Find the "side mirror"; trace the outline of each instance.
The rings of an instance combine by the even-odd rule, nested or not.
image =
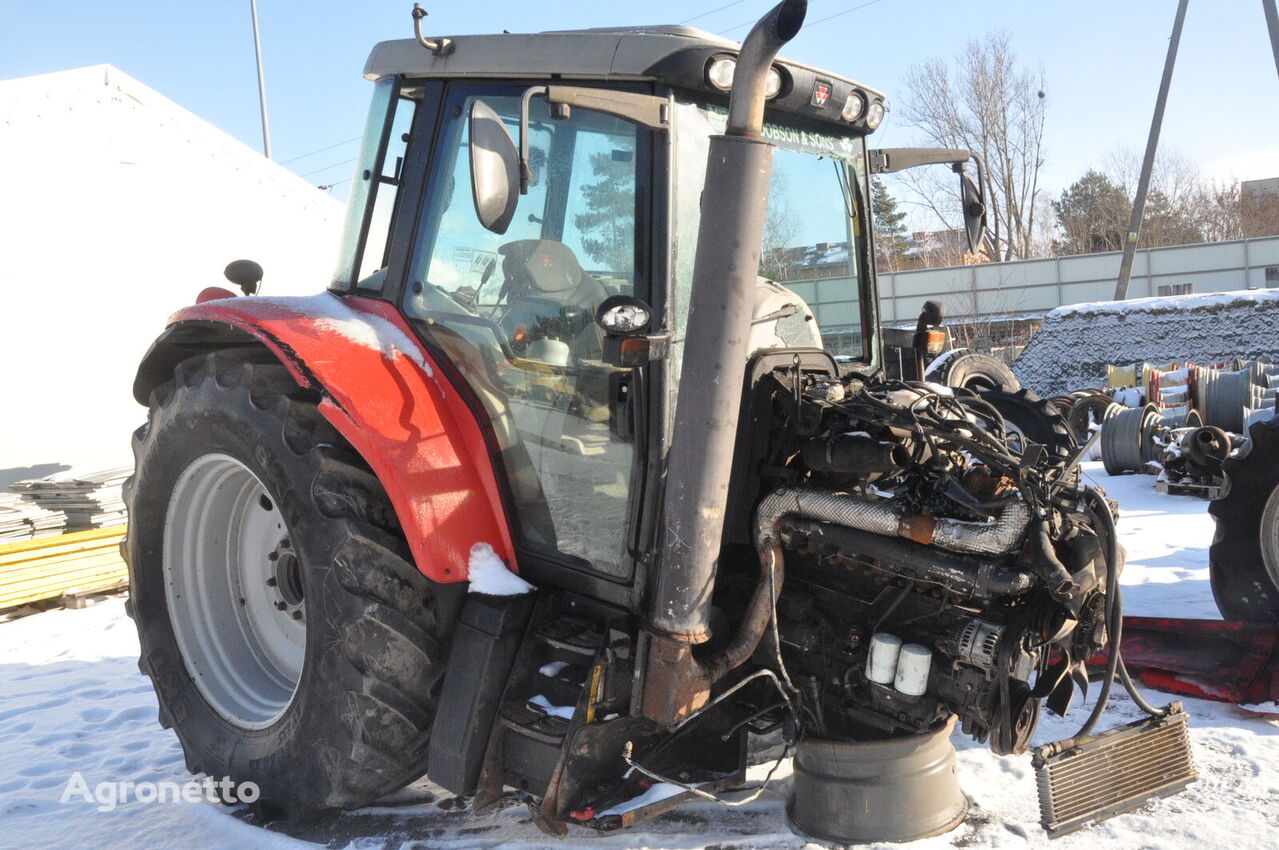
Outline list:
[[[256,261],[241,259],[230,262],[224,269],[224,277],[230,282],[236,285],[247,295],[253,295],[258,291],[260,282],[264,274],[262,267]]]
[[[940,327],[944,317],[944,304],[930,300],[923,303],[912,345],[916,380],[923,381],[928,361],[943,351],[948,333]]]
[[[944,318],[945,307],[942,303],[929,300],[923,304],[917,325],[917,330],[923,330],[941,325]]]
[[[520,167],[517,149],[500,116],[483,101],[477,99],[471,106],[469,118],[469,149],[473,198],[477,217],[484,228],[498,234],[505,233],[513,217],[520,193]]]
[[[960,170],[961,194],[965,230],[969,252],[976,253],[981,248],[986,226],[987,211],[981,187],[965,170]]]

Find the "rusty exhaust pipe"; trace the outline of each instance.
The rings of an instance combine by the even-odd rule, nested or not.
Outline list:
[[[785,0],[760,19],[743,42],[734,77],[725,133],[710,139],[705,185],[715,190],[703,193],[688,325],[668,468],[662,563],[656,575],[649,611],[649,654],[642,713],[668,727],[707,701],[713,676],[693,655],[693,646],[709,640],[709,610],[725,522],[725,508],[749,344],[749,334],[774,147],[761,139],[767,73],[780,48],[801,29],[808,0]],[[755,602],[733,641],[731,656],[712,665],[720,671],[725,660],[743,662],[762,636],[763,626]]]

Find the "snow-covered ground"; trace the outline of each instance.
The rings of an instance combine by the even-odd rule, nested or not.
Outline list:
[[[156,702],[147,679],[136,670],[137,637],[116,597],[82,610],[54,611],[0,624],[0,847],[305,847],[306,843],[353,848],[644,848],[744,850],[814,847],[789,830],[783,809],[790,786],[788,765],[760,800],[736,810],[695,803],[628,831],[606,835],[575,827],[562,843],[539,833],[522,806],[512,805],[491,815],[472,817],[438,788],[421,782],[372,808],[298,826],[254,824],[249,814],[208,803],[123,804],[108,812],[79,796],[59,802],[76,771],[90,788],[102,782],[185,782],[188,778],[176,739],[156,723]],[[1184,793],[1055,841],[1056,850],[1093,847],[1150,848],[1223,847],[1264,850],[1279,847],[1279,723],[1225,704],[1186,699],[1200,780]],[[1099,464],[1088,464],[1088,473],[1122,504],[1121,529],[1129,557],[1124,579],[1127,614],[1217,617],[1207,582],[1207,547],[1213,532],[1204,501],[1156,494],[1151,476],[1106,477]],[[1000,757],[956,734],[962,784],[972,803],[969,821],[951,833],[910,845],[921,850],[946,847],[991,848],[1049,846],[1038,824],[1038,807],[1029,757]],[[1077,707],[1067,721],[1045,715],[1036,734],[1039,742],[1072,735],[1085,714]],[[1120,692],[1112,699],[1103,728],[1138,718],[1136,707]]]

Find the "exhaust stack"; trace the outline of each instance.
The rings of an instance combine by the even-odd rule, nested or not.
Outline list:
[[[748,348],[753,302],[768,195],[774,146],[761,139],[767,74],[780,48],[801,29],[808,0],[785,0],[761,18],[748,35],[738,56],[725,133],[710,139],[682,371],[668,469],[663,560],[650,602],[650,650],[643,712],[653,720],[669,726],[706,701],[712,676],[744,653],[733,652],[733,659],[710,659],[704,666],[692,657],[692,647],[709,639],[708,614],[724,527],[724,517]],[[754,647],[767,620],[752,609],[732,645]],[[767,604],[769,593],[756,593],[758,605]]]

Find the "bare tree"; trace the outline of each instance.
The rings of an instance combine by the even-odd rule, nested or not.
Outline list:
[[[1044,162],[1043,136],[1046,105],[1043,76],[1017,66],[1008,31],[993,30],[980,39],[971,39],[952,65],[935,58],[909,69],[906,80],[909,93],[903,109],[907,121],[921,131],[927,143],[944,147],[976,151],[987,169],[993,197],[987,200],[997,255],[1006,260],[1032,257],[1036,241],[1040,169]]]
[[[1243,238],[1246,234],[1244,227],[1244,205],[1241,200],[1239,183],[1236,179],[1220,181],[1210,180],[1204,182],[1202,188],[1202,205],[1201,218],[1204,235],[1207,241],[1223,241]]]
[[[1154,247],[1241,238],[1243,234],[1238,184],[1233,181],[1221,183],[1204,179],[1194,161],[1173,148],[1157,153],[1151,180],[1150,192],[1142,226],[1140,247]],[[1132,149],[1114,149],[1103,158],[1103,166],[1109,179],[1122,188],[1130,200],[1135,190],[1140,168],[1140,156]]]
[[[764,226],[759,274],[769,279],[781,282],[790,279],[794,264],[793,249],[797,246],[793,244],[798,235],[798,217],[793,209],[787,175],[779,169],[775,169],[771,174],[769,201]]]
[[[1009,365],[1028,340],[1029,330],[1016,317],[1023,308],[1025,293],[1015,286],[1004,286],[1004,279],[996,289],[979,289],[975,275],[964,273],[955,283],[945,301],[949,318],[947,326],[956,347],[968,348],[995,356]]]

